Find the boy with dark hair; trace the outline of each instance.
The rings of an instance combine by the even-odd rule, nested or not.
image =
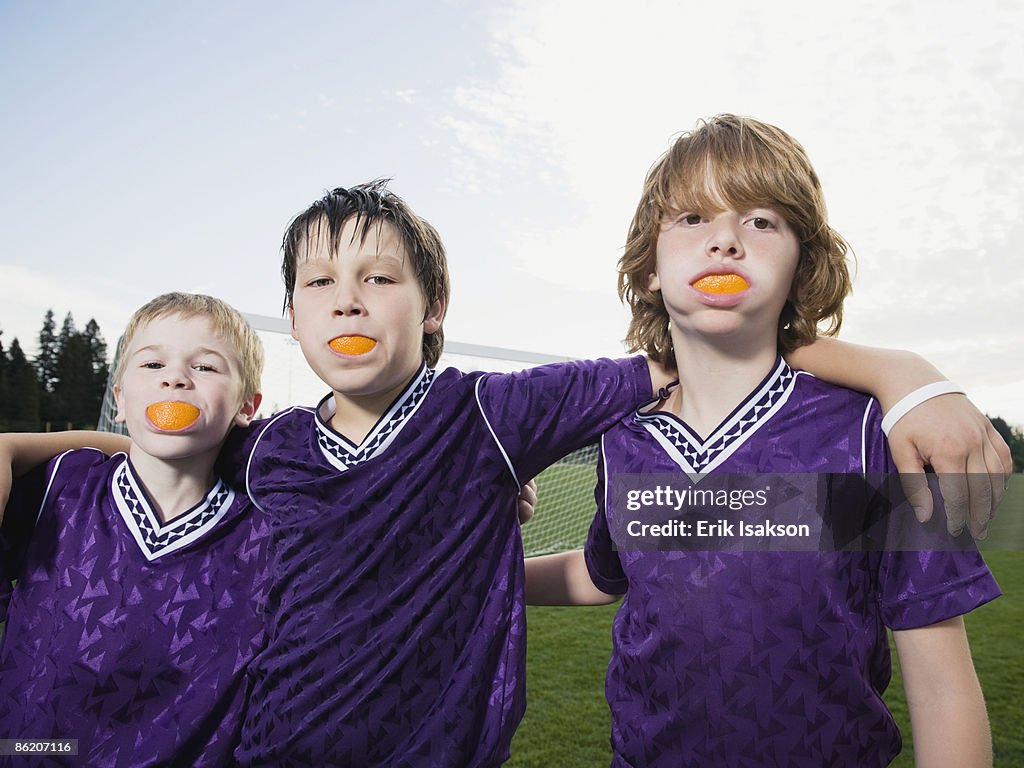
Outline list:
[[[135,313],[124,335],[115,388],[119,421],[126,423],[132,438],[128,452],[110,456],[89,448],[65,452],[17,482],[0,531],[0,621],[6,621],[0,652],[0,739],[77,739],[77,752],[69,764],[96,766],[169,764],[214,766],[226,764],[237,741],[244,707],[246,667],[263,641],[263,602],[266,595],[269,533],[264,517],[246,498],[214,475],[213,464],[230,428],[249,424],[258,406],[263,353],[259,338],[240,314],[219,300],[200,295],[172,293],[154,299]]]

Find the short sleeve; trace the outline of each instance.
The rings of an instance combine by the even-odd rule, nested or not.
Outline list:
[[[617,551],[614,546],[607,520],[606,509],[606,470],[602,451],[597,468],[597,483],[595,489],[595,499],[597,503],[597,510],[590,527],[584,549],[584,557],[591,580],[598,589],[607,594],[617,595],[624,594],[627,590],[628,582]]]
[[[5,584],[17,578],[22,568],[23,560],[42,505],[48,479],[51,474],[55,459],[45,464],[39,465],[25,475],[15,480],[3,516],[3,521],[0,527],[0,573]]]
[[[651,383],[646,361],[642,356],[618,360],[599,360],[577,361],[541,366],[510,374],[486,374],[477,382],[477,401],[485,420],[521,485],[562,456],[596,441],[600,435],[651,395]]]
[[[873,400],[864,418],[865,467],[882,489],[878,503],[885,505],[888,532],[886,545],[878,555],[878,590],[883,622],[894,631],[924,627],[967,613],[999,596],[1001,591],[972,539],[966,532],[955,540],[949,537],[945,529],[945,517],[934,476],[931,483],[936,505],[932,521],[926,524],[919,523],[903,497],[900,481],[881,427],[881,410]]]
[[[106,456],[99,450],[86,448],[66,452],[35,468],[15,481],[0,526],[0,622],[6,621],[7,608],[11,594],[11,582],[19,577],[24,569],[25,557],[38,522],[44,511],[44,505],[51,506],[53,500],[69,489],[76,490],[72,480],[91,467],[106,460]]]

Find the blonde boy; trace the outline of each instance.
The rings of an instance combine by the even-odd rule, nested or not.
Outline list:
[[[230,428],[249,424],[259,406],[263,351],[257,335],[234,309],[208,296],[174,293],[155,298],[135,313],[125,332],[115,388],[119,421],[126,423],[132,439],[129,451],[108,457],[94,448],[68,451],[17,483],[1,529],[3,585],[18,581],[0,605],[6,626],[0,651],[0,739],[64,740],[59,753],[80,765],[223,765],[231,756],[243,715],[245,669],[263,640],[263,603],[267,580],[267,525],[247,498],[214,476],[213,465]]]

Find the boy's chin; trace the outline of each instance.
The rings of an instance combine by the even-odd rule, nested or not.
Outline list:
[[[131,438],[134,448],[152,459],[165,462],[176,462],[203,457],[210,457],[211,462],[219,451],[227,436],[227,430],[222,434],[210,434],[208,429],[195,432],[181,434],[167,433],[150,433]]]
[[[336,395],[349,398],[363,398],[377,396],[388,393],[397,387],[404,386],[419,369],[421,363],[417,361],[401,367],[391,366],[383,370],[376,366],[370,366],[331,372],[330,376],[320,376]]]

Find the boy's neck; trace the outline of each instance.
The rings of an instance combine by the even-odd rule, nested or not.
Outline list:
[[[686,338],[674,338],[676,363],[680,376],[680,384],[661,407],[682,419],[704,439],[744,400],[772,369],[777,358],[776,340],[773,332],[771,339],[722,341],[714,338],[710,339],[693,334]]]
[[[208,493],[214,482],[214,463],[220,446],[208,453],[177,460],[168,460],[155,457],[142,451],[137,444],[132,443],[129,453],[135,475],[146,491],[162,521],[166,523],[176,518],[198,504]]]
[[[360,445],[382,416],[420,370],[418,365],[413,372],[394,387],[384,391],[365,395],[355,395],[334,391],[335,412],[330,420],[330,425],[335,431],[344,436],[356,445]]]

